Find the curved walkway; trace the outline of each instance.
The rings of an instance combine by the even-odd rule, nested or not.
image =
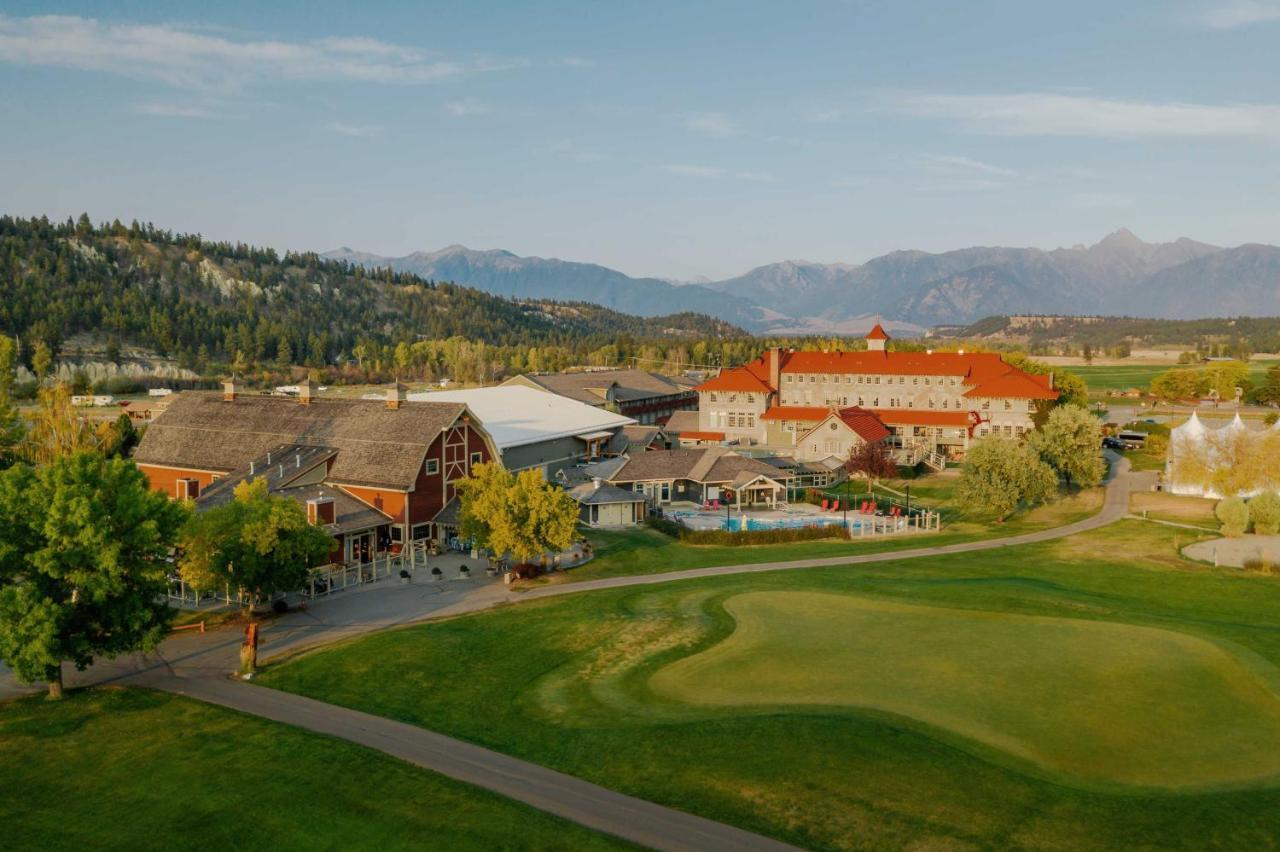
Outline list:
[[[135,655],[95,666],[91,673],[68,678],[71,686],[116,682],[165,690],[355,742],[448,776],[490,790],[589,827],[653,848],[665,850],[767,850],[792,848],[771,839],[612,791],[582,780],[415,726],[227,678],[235,665],[241,637],[225,632],[174,637],[153,654]],[[1095,516],[1068,525],[1015,536],[899,551],[742,565],[726,565],[655,574],[601,579],[539,588],[517,594],[494,582],[461,590],[422,584],[415,590],[398,590],[401,609],[385,607],[388,595],[357,592],[346,599],[340,618],[320,607],[272,623],[263,633],[268,659],[392,627],[487,609],[496,605],[576,593],[726,575],[916,559],[1010,547],[1058,539],[1104,526],[1127,516],[1131,482],[1128,460],[1108,453],[1111,465],[1104,506]],[[0,682],[0,698],[13,691]]]

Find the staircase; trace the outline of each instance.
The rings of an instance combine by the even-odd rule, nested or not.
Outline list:
[[[937,472],[943,471],[946,466],[946,460],[943,455],[935,451],[929,451],[923,459],[924,463],[930,468]]]

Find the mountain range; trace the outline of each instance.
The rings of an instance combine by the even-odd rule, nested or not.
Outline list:
[[[1058,249],[975,247],[939,253],[896,251],[859,264],[788,261],[761,266],[729,280],[682,283],[654,278],[635,278],[597,264],[519,256],[502,250],[478,251],[455,245],[437,252],[418,252],[402,257],[385,257],[341,248],[323,256],[369,267],[383,267],[475,287],[497,295],[589,302],[643,316],[689,311],[709,314],[760,333],[858,333],[880,319],[892,330],[907,331],[935,325],[968,323],[990,315],[1029,313],[1105,314],[1177,319],[1223,316],[1280,315],[1280,247],[1252,243],[1228,249],[1185,238],[1168,243],[1146,243],[1124,228],[1093,244]]]

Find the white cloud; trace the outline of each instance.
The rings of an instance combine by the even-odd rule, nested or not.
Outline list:
[[[1280,136],[1280,107],[1267,104],[1235,104],[1153,103],[1039,92],[1007,95],[962,95],[916,94],[900,98],[888,108],[910,115],[959,121],[970,131],[999,135],[1049,135],[1121,138],[1173,136]]]
[[[152,102],[135,104],[131,110],[135,113],[141,115],[161,117],[191,118],[206,119],[220,119],[229,117],[225,113],[199,105]]]
[[[690,115],[686,117],[685,125],[689,129],[699,133],[714,136],[730,136],[738,133],[737,124],[728,116],[723,113],[715,112],[705,112]]]
[[[950,155],[928,154],[919,158],[927,166],[938,171],[950,173],[970,173],[975,172],[994,176],[1013,177],[1017,175],[1016,171],[1001,167],[960,155]]]
[[[450,114],[456,117],[463,117],[487,114],[492,111],[490,106],[474,99],[469,98],[461,100],[447,103],[445,107]]]
[[[381,135],[383,131],[382,126],[335,122],[327,125],[327,129],[334,133],[355,138],[373,138]]]
[[[757,170],[732,170],[720,167],[685,164],[675,164],[662,166],[663,170],[673,174],[690,177],[705,178],[729,178],[749,182],[773,182],[776,178],[771,172]]]
[[[348,37],[300,41],[240,39],[186,25],[170,24],[107,24],[94,19],[71,16],[38,16],[17,18],[0,15],[0,61],[23,65],[60,67],[157,80],[177,87],[201,89],[237,89],[262,80],[332,80],[406,84],[421,84],[471,73],[519,67],[521,62],[479,58],[462,60],[370,38]]]
[[[709,178],[715,178],[722,177],[726,174],[726,170],[722,168],[706,166],[682,164],[667,165],[663,167],[664,170],[673,174],[692,177]]]
[[[1232,29],[1262,23],[1280,21],[1280,2],[1265,2],[1265,0],[1236,0],[1208,9],[1199,16],[1199,21],[1206,26],[1217,29]]]

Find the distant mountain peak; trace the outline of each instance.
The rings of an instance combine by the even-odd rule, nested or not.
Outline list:
[[[1110,247],[1141,247],[1146,245],[1146,243],[1125,226],[1109,234],[1096,245]]]

